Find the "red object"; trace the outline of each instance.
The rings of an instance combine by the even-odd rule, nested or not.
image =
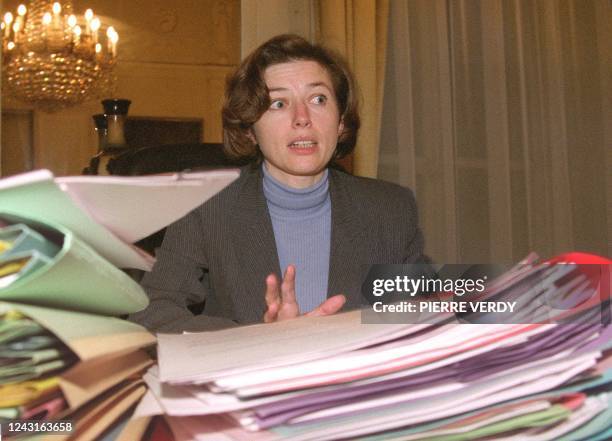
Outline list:
[[[570,253],[562,254],[546,261],[546,263],[564,263],[587,264],[593,264],[608,265],[612,264],[612,260],[597,255],[585,253],[577,252],[572,252]]]

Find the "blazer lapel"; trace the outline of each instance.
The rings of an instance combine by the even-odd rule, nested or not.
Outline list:
[[[259,320],[265,311],[265,277],[272,272],[280,278],[281,272],[272,225],[264,195],[261,168],[243,170],[245,176],[230,220],[233,245],[241,274],[236,278],[241,281],[237,288],[249,292],[233,292],[235,303],[250,298],[248,307],[254,308],[254,319]],[[359,283],[365,275],[364,270],[358,262],[368,262],[367,246],[363,239],[364,227],[360,219],[359,210],[352,197],[345,177],[339,173],[330,169],[330,195],[332,207],[332,217],[329,272],[327,297],[341,293],[347,296],[346,308],[354,308],[362,305],[359,289],[346,290]]]
[[[233,210],[231,219],[232,237],[234,248],[239,265],[235,270],[241,273],[237,279],[241,281],[240,289],[248,291],[249,306],[254,308],[254,312],[259,320],[265,311],[265,278],[268,274],[275,273],[280,278],[280,268],[272,226],[263,191],[261,168],[252,169],[248,168],[242,172],[247,174],[240,190],[236,205]],[[231,293],[236,300],[244,299],[246,294],[242,292]]]
[[[366,245],[363,238],[364,227],[360,219],[359,210],[351,196],[346,177],[330,168],[330,193],[332,208],[332,217],[329,276],[327,297],[344,293],[347,297],[345,308],[353,308],[361,306],[361,298],[358,290],[353,289],[347,292],[348,287],[355,286],[366,275],[361,273],[366,270],[358,263],[368,261]]]

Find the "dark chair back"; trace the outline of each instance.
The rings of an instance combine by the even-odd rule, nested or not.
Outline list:
[[[189,170],[216,169],[245,165],[245,161],[238,161],[228,158],[223,151],[223,144],[217,143],[197,143],[195,144],[174,144],[140,148],[127,151],[116,156],[109,161],[107,168],[110,174],[115,175],[132,176],[173,172],[179,172]]]

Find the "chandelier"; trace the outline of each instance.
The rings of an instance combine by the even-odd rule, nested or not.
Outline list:
[[[2,23],[2,71],[3,75],[2,88],[7,95],[46,111],[52,111],[77,104],[86,100],[99,98],[110,93],[113,85],[113,70],[116,60],[116,47],[119,36],[112,26],[107,27],[105,41],[100,41],[101,21],[89,8],[80,20],[73,12],[72,1],[52,2],[48,0],[31,0],[27,6],[21,4],[14,15],[10,11],[4,15]]]

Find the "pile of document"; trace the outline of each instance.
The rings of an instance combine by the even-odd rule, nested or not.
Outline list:
[[[472,440],[607,440],[612,438],[612,330],[610,323],[610,262],[606,260],[607,270],[601,280],[585,282],[585,275],[569,271],[561,265],[551,271],[534,262],[526,273],[524,266],[500,277],[492,287],[519,298],[518,291],[527,289],[527,275],[543,271],[549,280],[556,272],[560,297],[567,300],[574,293],[591,295],[576,308],[559,309],[557,321],[495,324],[466,324],[443,317],[423,323],[401,324],[362,324],[361,310],[327,317],[307,317],[288,321],[213,332],[178,335],[158,335],[158,363],[143,376],[149,390],[135,411],[135,418],[163,414],[176,440],[208,439],[246,441],[301,440]],[[542,286],[538,288],[550,300],[557,294]]]
[[[43,170],[0,180],[0,423],[17,420],[60,420],[73,422],[72,432],[54,436],[50,439],[97,439],[121,426],[129,417],[134,406],[147,390],[141,375],[153,363],[146,350],[155,343],[155,337],[140,326],[117,317],[141,310],[148,304],[148,298],[140,286],[119,268],[151,269],[153,258],[130,244],[156,231],[182,216],[227,185],[238,176],[237,170],[182,176],[174,175],[142,178],[88,177],[54,178],[50,172]],[[166,211],[158,208],[164,203],[168,204]]]

